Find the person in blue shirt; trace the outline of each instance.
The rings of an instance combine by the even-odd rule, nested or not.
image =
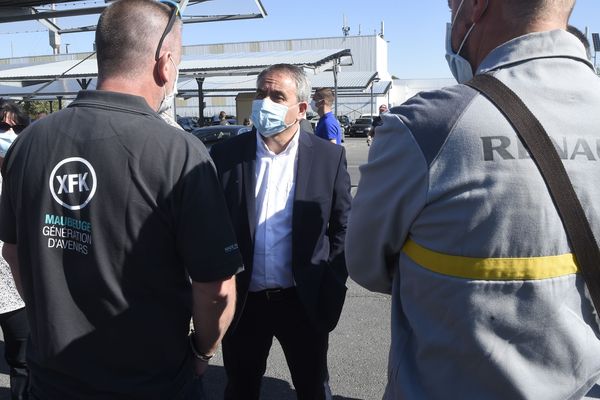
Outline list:
[[[320,88],[316,89],[311,102],[312,109],[319,114],[320,118],[315,129],[315,133],[317,136],[330,141],[335,144],[341,144],[342,140],[342,130],[337,119],[332,111],[332,106],[334,99],[334,93],[332,89],[328,88]]]

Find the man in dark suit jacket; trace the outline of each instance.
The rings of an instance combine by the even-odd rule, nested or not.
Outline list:
[[[237,275],[238,302],[235,319],[223,343],[224,363],[228,378],[225,399],[259,399],[261,382],[273,336],[281,343],[299,399],[331,399],[327,368],[328,334],[337,324],[345,298],[347,274],[343,250],[348,216],[351,201],[350,184],[344,149],[301,130],[298,123],[305,115],[310,95],[310,86],[302,69],[288,64],[276,64],[264,70],[257,79],[257,95],[253,103],[252,120],[255,127],[252,131],[213,146],[211,152],[219,175],[245,265],[245,271]]]

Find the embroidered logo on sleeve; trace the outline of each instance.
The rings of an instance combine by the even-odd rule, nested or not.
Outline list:
[[[230,245],[224,248],[225,254],[229,254],[238,250],[238,244],[236,243],[231,245]]]

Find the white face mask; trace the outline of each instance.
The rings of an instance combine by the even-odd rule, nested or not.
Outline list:
[[[257,132],[264,137],[270,137],[280,133],[294,124],[295,121],[289,125],[284,121],[289,108],[287,106],[273,102],[268,98],[264,99],[258,99],[253,101],[251,119],[253,124],[256,128]]]
[[[323,100],[315,101],[313,98],[310,103],[311,108],[314,112],[318,112],[318,107],[317,103],[319,103]]]
[[[171,58],[169,58],[173,65],[176,71],[176,77],[175,77],[173,89],[170,94],[167,94],[165,88],[165,95],[162,100],[157,111],[160,114],[168,111],[173,107],[174,99],[178,92],[177,86],[179,74],[179,70]]]
[[[452,22],[447,24],[446,37],[446,60],[453,75],[458,83],[463,83],[473,79],[473,71],[470,63],[460,55],[460,53],[470,34],[475,26],[475,23],[470,27],[462,41],[456,53],[452,50],[452,29],[464,2],[464,0],[462,0],[458,8],[456,14]]]

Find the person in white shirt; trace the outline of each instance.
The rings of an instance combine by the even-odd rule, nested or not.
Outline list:
[[[28,391],[29,373],[26,361],[27,340],[30,330],[26,313],[25,305],[18,292],[9,266],[2,256],[0,255],[0,326],[2,330],[5,344],[5,358],[9,367],[11,399],[26,399]],[[7,152],[19,133],[29,124],[29,120],[25,112],[12,102],[3,102],[0,106],[0,168],[3,163]],[[0,253],[4,242],[0,241]],[[0,188],[3,180],[0,176]]]
[[[224,399],[258,399],[269,350],[274,337],[281,343],[299,399],[331,399],[327,368],[328,334],[336,326],[344,302],[347,277],[343,249],[351,196],[344,148],[321,139],[302,130],[299,124],[305,117],[311,90],[303,69],[287,64],[276,64],[264,70],[257,79],[257,93],[252,112],[253,130],[212,147],[211,154],[216,165],[246,270],[236,276],[238,300],[234,322],[223,340],[224,363],[228,379]]]

